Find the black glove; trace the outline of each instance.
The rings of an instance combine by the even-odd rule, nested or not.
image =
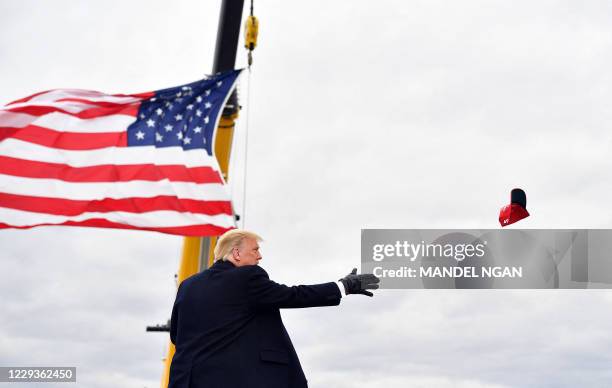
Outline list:
[[[350,274],[343,278],[339,279],[344,286],[347,295],[352,294],[361,294],[366,295],[371,297],[374,295],[372,293],[365,290],[370,289],[378,289],[380,280],[379,278],[372,274],[365,274],[357,275],[357,268],[354,268]]]

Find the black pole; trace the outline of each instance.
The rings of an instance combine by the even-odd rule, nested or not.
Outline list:
[[[235,66],[236,57],[244,2],[244,0],[222,0],[217,36],[212,74],[215,74],[222,71],[233,70]]]
[[[222,0],[221,4],[214,58],[212,74],[225,71],[233,70],[235,66],[240,31],[244,0]],[[208,266],[208,258],[211,241],[210,237],[202,237],[200,244],[200,271],[205,270]],[[223,110],[222,115],[227,117],[231,116],[239,110],[237,93],[235,89],[232,93]]]
[[[212,74],[220,72],[234,69],[238,44],[244,0],[222,0],[217,36]],[[230,115],[237,110],[237,95],[235,89],[223,112],[224,115]],[[169,332],[170,321],[166,325],[147,326],[146,332]],[[207,263],[208,255],[208,249],[201,249],[200,254],[200,259],[201,263]],[[207,269],[202,266],[201,270]],[[202,237],[205,239],[210,237]]]

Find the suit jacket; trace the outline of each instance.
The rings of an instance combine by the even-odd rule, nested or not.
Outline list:
[[[303,285],[290,287],[270,281],[267,272],[257,265],[236,267],[231,262],[219,260],[210,268],[183,281],[179,287],[172,311],[170,337],[176,348],[170,370],[169,388],[303,388],[308,386],[297,355],[282,321],[279,309],[339,305],[341,297],[340,290],[335,282],[313,285]]]

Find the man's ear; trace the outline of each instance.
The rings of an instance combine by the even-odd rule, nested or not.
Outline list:
[[[232,256],[235,260],[240,261],[239,256],[239,249],[237,247],[233,247],[235,248],[232,248]]]

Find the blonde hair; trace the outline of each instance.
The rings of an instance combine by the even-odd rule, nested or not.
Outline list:
[[[219,260],[221,259],[226,260],[229,255],[233,249],[239,247],[242,242],[245,238],[251,238],[257,241],[262,241],[263,239],[258,235],[252,232],[244,230],[238,229],[233,229],[228,231],[218,238],[214,252],[215,260]]]

